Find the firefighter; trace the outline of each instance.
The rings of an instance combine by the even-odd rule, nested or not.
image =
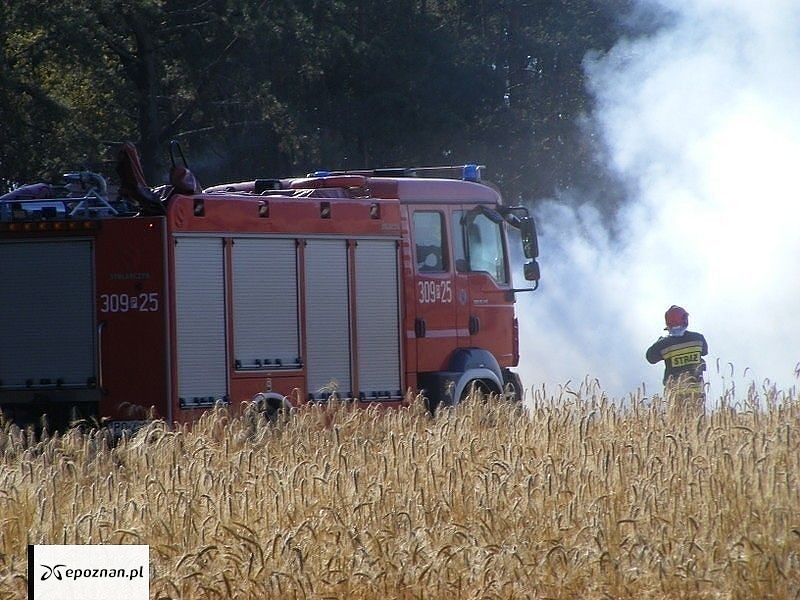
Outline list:
[[[678,399],[681,404],[696,403],[700,406],[705,404],[704,383],[705,360],[701,358],[709,353],[705,337],[700,333],[688,330],[688,312],[680,306],[672,305],[665,313],[665,329],[669,334],[660,338],[646,351],[646,358],[651,365],[663,360],[666,365],[663,380],[666,394]]]

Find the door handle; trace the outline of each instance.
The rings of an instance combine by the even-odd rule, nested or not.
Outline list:
[[[470,316],[469,321],[469,331],[470,335],[475,335],[479,332],[480,328],[480,323],[479,318],[474,316]]]
[[[426,325],[425,320],[421,318],[417,318],[415,321],[415,334],[417,338],[424,338],[426,333]]]

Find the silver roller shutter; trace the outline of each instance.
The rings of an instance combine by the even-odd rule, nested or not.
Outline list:
[[[296,255],[296,242],[292,239],[280,239],[236,238],[234,242],[232,252],[234,343],[234,359],[239,369],[250,369],[264,367],[274,368],[296,366],[299,354]]]
[[[175,256],[176,313],[178,377],[178,395],[184,402],[193,403],[218,399],[227,395],[225,320],[224,265],[222,239],[217,237],[180,237],[176,239]]]
[[[328,390],[333,381],[342,397],[351,391],[350,370],[347,246],[345,240],[321,240],[313,239],[308,241],[305,250],[305,297],[307,384],[310,392],[318,395],[323,390]]]
[[[0,379],[3,387],[25,386],[28,379],[38,386],[48,379],[53,385],[59,380],[66,386],[86,386],[88,379],[96,377],[96,357],[93,288],[92,244],[89,240],[0,243],[0,359]]]
[[[400,343],[398,301],[397,244],[395,240],[359,240],[356,249],[357,331],[359,391],[364,393],[367,400],[396,394],[400,388]]]

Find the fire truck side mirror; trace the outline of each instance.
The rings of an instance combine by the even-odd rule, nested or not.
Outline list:
[[[519,226],[521,234],[524,256],[527,258],[537,258],[539,254],[538,239],[535,224],[532,218],[528,216],[524,216],[520,220]],[[527,275],[525,279],[529,279]],[[526,266],[526,273],[527,271],[527,264]]]
[[[538,282],[540,278],[540,268],[538,263],[535,259],[524,264],[524,277],[526,281],[534,281]]]

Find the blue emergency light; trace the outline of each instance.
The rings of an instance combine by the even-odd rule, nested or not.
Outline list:
[[[476,182],[480,182],[480,166],[473,164],[467,164],[463,166],[462,179],[466,181]]]

